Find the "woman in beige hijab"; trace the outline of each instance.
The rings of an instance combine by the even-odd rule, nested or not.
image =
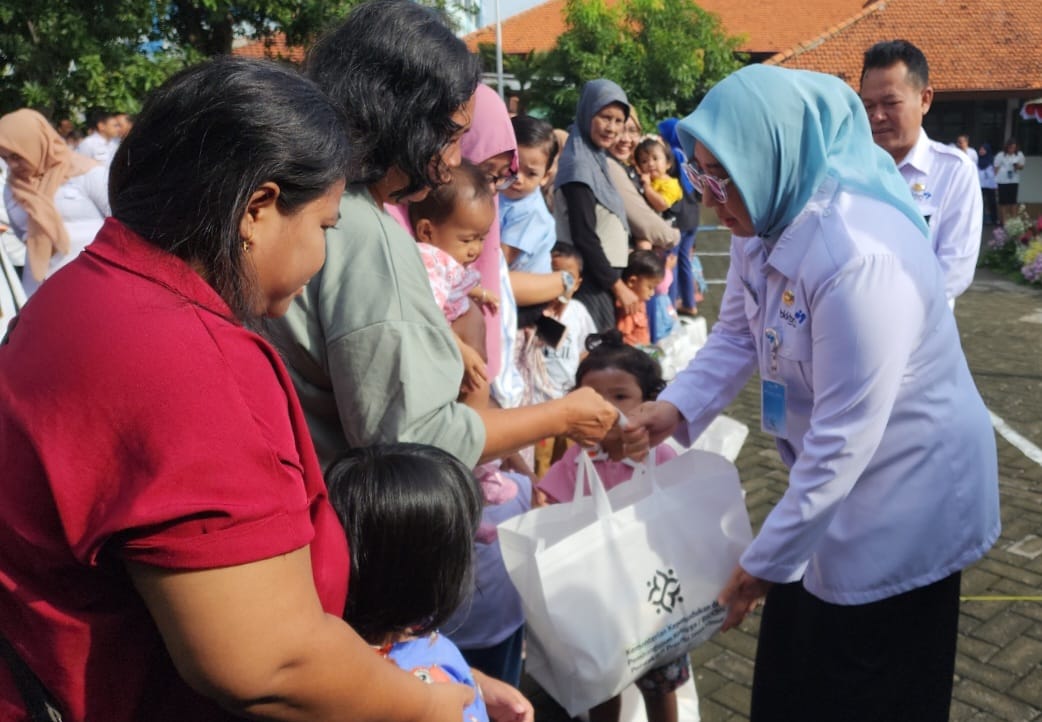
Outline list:
[[[26,293],[31,294],[43,280],[74,258],[93,238],[110,212],[107,194],[107,169],[95,161],[73,152],[42,115],[30,109],[21,109],[0,117],[0,158],[8,164],[10,171],[4,197],[13,231],[27,244],[27,258],[22,280]]]

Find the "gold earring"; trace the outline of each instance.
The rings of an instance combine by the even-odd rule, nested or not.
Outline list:
[[[248,253],[250,251],[251,243],[249,240],[243,240],[242,243],[242,249],[244,253]]]

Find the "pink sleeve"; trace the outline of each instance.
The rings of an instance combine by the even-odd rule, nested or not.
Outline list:
[[[502,300],[500,281],[499,257],[501,253],[499,212],[498,195],[495,200],[496,210],[495,218],[485,239],[483,249],[474,265],[481,275],[481,286]],[[490,378],[496,378],[501,368],[501,345],[502,345],[500,316],[498,310],[492,315],[486,310],[485,328],[486,336],[487,367]]]
[[[577,444],[569,447],[561,459],[552,465],[537,485],[537,488],[548,496],[550,501],[554,503],[562,503],[573,500],[577,469],[576,458],[581,449]]]
[[[669,268],[666,268],[663,279],[656,287],[656,294],[668,295],[669,289],[672,284],[674,276],[673,270]]]
[[[656,447],[655,448],[655,457],[656,465],[661,465],[677,457],[678,455],[675,449],[668,444],[663,443]]]
[[[417,243],[422,261],[426,270],[430,286],[435,300],[439,308],[445,313],[447,312],[446,306],[451,292],[452,286],[449,276],[449,268],[442,263],[439,257],[437,248],[425,243]]]

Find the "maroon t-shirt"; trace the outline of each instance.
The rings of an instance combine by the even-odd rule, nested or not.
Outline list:
[[[20,651],[72,720],[205,720],[231,717],[181,682],[146,609],[123,567],[125,559],[175,570],[209,569],[265,559],[310,545],[316,586],[325,610],[339,616],[343,611],[349,566],[345,536],[330,505],[299,402],[283,364],[270,344],[235,321],[225,303],[187,264],[145,242],[111,218],[83,255],[43,284],[13,325],[0,357],[0,630]],[[21,699],[4,664],[0,661],[0,720],[22,719]]]

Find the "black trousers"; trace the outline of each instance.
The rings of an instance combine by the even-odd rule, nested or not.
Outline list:
[[[774,586],[767,595],[761,623],[753,683],[751,722],[944,722],[948,721],[953,681],[959,610],[960,572],[931,585],[873,603],[851,606],[829,604],[807,593],[800,582]]]

